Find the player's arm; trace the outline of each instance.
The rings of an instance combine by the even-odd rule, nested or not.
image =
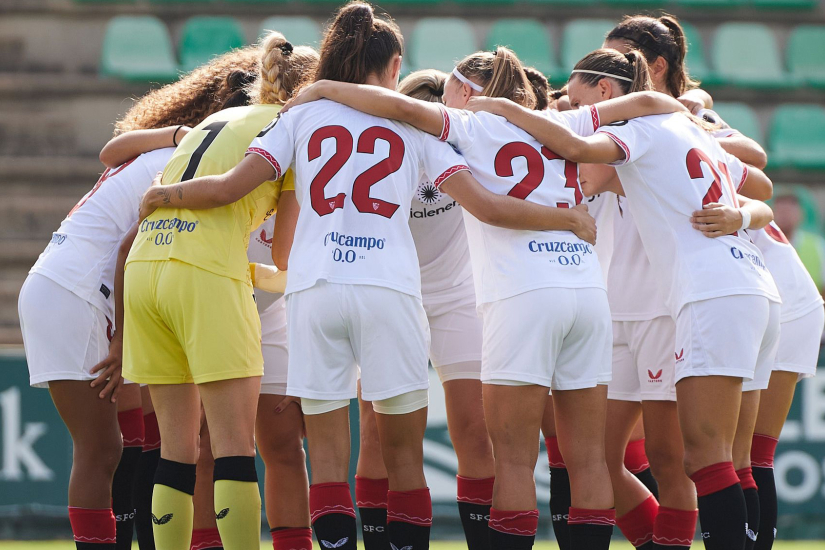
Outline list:
[[[756,141],[741,134],[737,134],[729,137],[721,137],[716,139],[725,151],[738,158],[743,162],[763,170],[767,164],[768,159],[765,151]],[[766,196],[752,197],[762,200],[768,200],[772,195],[772,189],[770,194]]]
[[[124,327],[124,280],[125,264],[130,250],[138,231],[138,224],[135,224],[125,235],[119,246],[115,269],[114,294],[115,308],[115,325],[116,329],[109,346],[109,352],[106,358],[91,369],[91,374],[99,373],[91,383],[91,387],[103,386],[99,394],[100,399],[110,398],[114,403],[124,382],[121,377]]]
[[[694,229],[701,231],[704,236],[713,238],[731,234],[742,229],[761,229],[773,221],[773,209],[762,201],[752,200],[739,194],[739,209],[727,205],[713,202],[704,206],[702,210],[697,210],[690,219]]]
[[[440,185],[440,189],[449,195],[471,214],[482,222],[494,226],[524,230],[570,230],[585,241],[595,244],[596,238],[596,229],[595,220],[588,214],[586,205],[579,205],[571,209],[544,206],[524,200],[492,193],[477,182],[468,171],[464,170],[451,176]]]
[[[283,111],[298,105],[324,98],[343,104],[362,112],[380,117],[404,122],[435,136],[441,135],[444,120],[441,110],[437,104],[414,99],[394,91],[376,86],[321,80],[305,88],[292,100],[286,106]]]
[[[274,225],[274,231],[272,239],[272,258],[275,265],[279,270],[286,271],[288,268],[288,262],[292,246],[300,208],[297,202],[295,191],[290,190],[283,191],[279,199],[277,212]]]
[[[181,125],[155,129],[134,130],[119,135],[110,140],[102,149],[99,156],[101,162],[109,168],[114,168],[144,153],[166,147],[176,147],[191,128]]]
[[[678,100],[689,109],[691,113],[696,114],[703,109],[712,109],[713,105],[713,100],[711,95],[707,92],[699,88],[695,88],[686,92],[678,97]]]
[[[205,176],[179,183],[167,185],[159,185],[159,178],[155,179],[152,186],[144,194],[140,207],[140,220],[159,208],[182,208],[195,210],[213,208],[227,205],[237,201],[266,181],[276,179],[281,175],[276,173],[272,165],[259,155],[249,154],[239,164],[224,174],[212,176]]]
[[[739,194],[749,198],[764,201],[772,198],[773,188],[772,180],[761,170],[753,166],[748,166],[745,179],[741,184],[738,190]]]

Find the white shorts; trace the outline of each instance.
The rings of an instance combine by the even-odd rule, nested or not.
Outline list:
[[[801,379],[815,376],[823,330],[825,323],[825,309],[820,306],[799,318],[780,324],[780,334],[779,345],[773,370],[798,373]]]
[[[710,299],[686,304],[679,313],[676,320],[675,360],[676,383],[685,377],[700,376],[727,376],[743,378],[743,391],[766,389],[770,375],[770,370],[774,362],[779,339],[780,304],[758,295],[735,295]]]
[[[30,274],[24,283],[19,296],[18,309],[25,351],[30,377],[30,385],[34,387],[48,387],[48,382],[58,380],[92,380],[97,377],[89,371],[108,355],[109,343],[114,326],[104,313],[93,305],[52,280],[40,274]]]
[[[286,395],[288,364],[287,327],[286,305],[284,299],[280,298],[264,310],[260,315],[262,331],[262,351],[264,362],[264,372],[261,382],[261,388],[260,393],[265,394]]]
[[[480,380],[482,345],[482,322],[476,310],[475,294],[471,292],[463,297],[449,302],[432,304],[424,296],[424,307],[430,328],[431,340],[429,355],[433,367],[437,370],[442,383],[450,380],[465,379]],[[461,363],[465,368],[458,370],[449,367]]]
[[[640,321],[613,321],[613,368],[612,379],[608,385],[608,399],[639,402],[644,401],[676,401],[675,380],[675,367],[673,355],[676,326],[671,316],[661,316],[650,320]]]
[[[288,395],[319,400],[338,400],[355,398],[359,365],[361,370],[362,398],[367,401],[382,400],[416,390],[428,388],[428,352],[430,340],[426,315],[420,298],[380,286],[330,283],[320,280],[313,287],[288,295],[286,300],[289,323],[288,340],[289,344]]]
[[[611,360],[612,334],[610,312],[605,290],[596,288],[569,289],[563,288],[541,288],[498,301],[482,304],[483,336],[482,383],[523,382],[550,387],[555,390],[571,390],[589,388],[609,381],[611,377]]]

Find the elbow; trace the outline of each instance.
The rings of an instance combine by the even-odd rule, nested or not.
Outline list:
[[[108,143],[100,152],[99,159],[102,164],[108,168],[116,168],[118,165],[117,159],[108,148]]]
[[[763,170],[766,168],[768,161],[767,155],[764,150],[760,147],[757,151],[754,152],[754,156],[752,164],[761,170]]]

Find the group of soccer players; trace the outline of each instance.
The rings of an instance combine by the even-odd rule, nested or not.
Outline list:
[[[552,92],[545,77],[504,47],[467,56],[449,75],[426,69],[399,80],[404,41],[396,25],[360,1],[339,9],[317,53],[272,31],[259,45],[232,52],[139,100],[117,127],[118,135],[100,152],[107,171],[62,223],[21,289],[19,309],[32,385],[47,386],[75,444],[68,511],[78,549],[128,548],[135,525],[141,550],[251,549],[259,546],[261,502],[254,459],[257,447],[264,461],[266,512],[275,550],[310,550],[312,528],[322,548],[356,549],[355,507],[359,508],[366,550],[422,550],[428,546],[433,511],[422,464],[430,362],[444,385],[449,432],[458,458],[457,502],[469,550],[531,548],[539,520],[533,474],[543,432],[551,469],[551,515],[561,550],[607,549],[615,523],[636,548],[686,550],[693,540],[698,515],[708,550],[770,549],[775,535],[777,505],[772,471],[773,453],[799,378],[814,374],[825,309],[816,288],[763,202],[772,194],[764,150],[709,111],[713,101],[685,72],[686,37],[674,17],[628,17],[607,35],[604,46],[578,62],[564,91]],[[361,425],[354,507],[347,479],[350,453],[349,401],[359,396]],[[312,485],[305,468],[304,438],[309,451]]]

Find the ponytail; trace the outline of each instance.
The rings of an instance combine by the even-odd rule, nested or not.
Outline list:
[[[534,109],[540,111],[546,110],[550,104],[550,86],[548,81],[544,74],[536,68],[530,67],[524,67],[525,74],[531,86],[536,99],[536,103]]]
[[[577,78],[584,84],[595,87],[602,78],[613,78],[624,94],[654,89],[650,80],[648,63],[645,58],[640,52],[632,50],[625,55],[613,49],[600,49],[592,52],[579,61],[574,68],[571,79]]]
[[[305,46],[295,47],[279,32],[272,31],[261,41],[261,68],[259,78],[249,86],[249,95],[254,103],[265,104],[284,104],[317,69],[319,55],[314,49]]]
[[[676,18],[670,15],[664,15],[658,18],[643,16],[628,16],[612,30],[607,34],[606,41],[621,40],[626,41],[631,48],[641,51],[648,63],[653,63],[658,57],[662,57],[667,62],[668,66],[665,82],[668,93],[675,97],[682,95],[685,91],[697,87],[698,83],[689,76],[685,63],[685,59],[687,51],[687,41],[683,29]]]
[[[403,39],[397,26],[390,18],[375,18],[373,6],[365,2],[353,1],[341,8],[333,21],[326,30],[321,47],[321,58],[314,80],[326,79],[354,83],[364,83],[370,74],[383,74],[394,55],[403,55]]]
[[[418,71],[412,73],[400,82],[397,91],[402,94],[419,100],[437,103],[441,102],[444,90],[444,86],[447,78],[447,74],[433,69],[426,69]]]
[[[482,95],[493,97],[503,97],[511,100],[518,104],[531,109],[536,106],[536,97],[530,82],[519,59],[512,50],[500,46],[493,52],[478,52],[467,57],[457,64],[457,70],[466,77],[471,78],[483,85]]]

